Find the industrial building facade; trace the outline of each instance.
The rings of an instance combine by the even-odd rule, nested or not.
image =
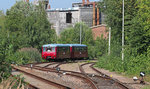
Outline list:
[[[74,3],[72,4],[72,8],[65,9],[59,8],[61,9],[48,9],[46,10],[48,17],[49,22],[52,24],[52,28],[54,28],[56,32],[57,35],[61,35],[60,34],[65,28],[72,27],[77,23],[79,22],[83,22],[90,27],[102,24],[104,21],[104,14],[103,16],[99,8],[97,8],[97,2],[89,2],[89,0],[87,0],[87,2],[84,1],[86,0],[82,0],[82,3]]]
[[[76,23],[80,22],[84,22],[86,24],[90,27],[92,26],[92,17],[91,19],[93,10],[92,8],[84,8],[80,7],[82,8],[65,9],[63,10],[64,9],[60,10],[48,10],[47,9],[48,19],[52,25],[52,27],[56,30],[56,34],[59,35],[65,28],[69,27],[73,27]]]
[[[51,9],[49,2],[49,0],[35,0],[34,3],[35,5],[39,5],[39,2],[42,2],[44,5],[45,10],[46,10],[49,22],[52,24],[51,27],[51,28],[55,29],[57,35],[59,36],[62,31],[66,28],[70,27],[74,27],[75,24],[79,22],[83,22],[84,23],[88,26],[92,28],[93,34],[95,36],[95,32],[96,34],[97,35],[96,37],[93,38],[96,38],[98,35],[105,34],[107,34],[103,31],[107,29],[102,29],[101,25],[102,26],[106,28],[106,26],[102,24],[106,24],[104,22],[105,14],[104,16],[99,7],[97,6],[98,2],[91,2],[88,0],[82,0],[82,2],[80,3],[72,3],[72,8],[62,9],[64,8],[55,9]],[[26,0],[24,1],[29,2],[29,0]],[[102,31],[97,31],[99,30],[104,30]],[[104,1],[102,0],[101,0],[99,1]],[[100,33],[97,33],[98,32]],[[104,33],[101,33],[102,32]]]

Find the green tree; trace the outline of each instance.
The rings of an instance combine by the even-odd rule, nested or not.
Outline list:
[[[150,38],[150,19],[149,21],[150,15],[150,1],[148,0],[125,0],[125,59],[122,64],[120,55],[121,51],[121,43],[122,37],[121,39],[122,31],[122,0],[102,0],[105,2],[101,2],[100,1],[99,6],[101,9],[106,15],[106,22],[112,29],[112,37],[111,54],[110,56],[106,56],[99,59],[101,59],[99,62],[99,66],[105,68],[115,71],[131,73],[132,74],[138,73],[143,70],[144,71],[148,73],[149,73],[149,59],[150,61],[148,54],[149,56]]]
[[[4,77],[7,77],[10,71],[10,68],[9,63],[7,63],[5,59],[8,51],[7,52],[8,47],[7,43],[8,39],[7,38],[8,34],[7,36],[7,31],[5,31],[5,25],[4,24],[5,20],[5,16],[1,10],[0,12],[0,76]],[[0,83],[1,81],[1,77],[0,78]]]
[[[130,31],[129,29],[128,38],[129,47],[133,49],[138,53],[136,54],[141,54],[146,53],[148,48],[150,45],[150,1],[148,0],[138,0],[136,3],[137,5],[135,9],[137,9],[136,13],[134,14],[137,14],[133,16],[135,16],[131,21],[131,25],[129,27]]]
[[[80,43],[80,27],[82,31],[81,30],[82,35],[82,39],[81,40],[82,40],[82,44],[86,44],[88,46],[88,50],[89,56],[90,58],[94,58],[96,56],[93,56],[92,51],[94,54],[93,50],[95,50],[93,48],[95,47],[92,47],[94,43],[92,32],[92,31],[88,26],[83,23],[77,23],[74,27],[65,29],[60,35],[60,37],[58,41],[58,43],[73,44],[80,44]]]
[[[88,51],[90,59],[94,58],[98,58],[98,57],[103,55],[106,54],[107,50],[107,40],[103,39],[103,37],[101,38],[97,38],[96,42],[95,40],[94,42],[93,37],[92,31],[88,26],[83,23],[77,23],[74,27],[65,29],[61,34],[59,39],[58,43],[73,44],[79,44],[80,42],[80,27],[82,31],[81,30],[82,36],[82,44],[86,44],[88,47]]]
[[[63,31],[60,35],[60,39],[59,39],[58,43],[68,43],[79,44],[80,42],[80,25],[81,27],[82,38],[81,41],[82,39],[82,44],[91,45],[93,44],[93,38],[92,31],[88,26],[83,23],[78,23],[72,28],[68,28]]]
[[[20,48],[27,47],[34,47],[40,49],[43,44],[51,43],[55,42],[55,32],[52,28],[51,30],[51,26],[48,20],[47,19],[47,15],[44,9],[42,4],[36,6],[30,3],[22,2],[24,1],[18,1],[20,2],[16,2],[16,3],[11,9],[7,11],[6,15],[6,27],[9,31],[10,33],[11,43],[15,49],[16,50]]]

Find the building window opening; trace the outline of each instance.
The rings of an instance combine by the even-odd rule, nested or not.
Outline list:
[[[66,23],[72,23],[72,13],[66,13]]]

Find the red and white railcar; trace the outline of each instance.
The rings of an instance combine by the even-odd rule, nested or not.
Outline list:
[[[43,45],[42,48],[42,58],[45,59],[66,59],[71,57],[70,52],[70,46],[62,44],[46,44],[48,45]]]
[[[42,48],[42,58],[45,59],[81,59],[88,58],[88,54],[87,47],[86,45],[78,44],[46,44],[48,45],[43,45]]]

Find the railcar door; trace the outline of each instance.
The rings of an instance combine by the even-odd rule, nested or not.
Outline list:
[[[74,58],[87,58],[88,56],[87,47],[83,47],[79,46],[78,47],[74,47]]]
[[[80,57],[83,58],[87,58],[88,56],[88,54],[87,47],[80,47],[80,53],[81,51],[80,55],[81,53]]]
[[[46,59],[46,47],[42,47],[42,58],[45,59]]]
[[[80,58],[80,47],[76,46],[74,46],[74,58]]]

